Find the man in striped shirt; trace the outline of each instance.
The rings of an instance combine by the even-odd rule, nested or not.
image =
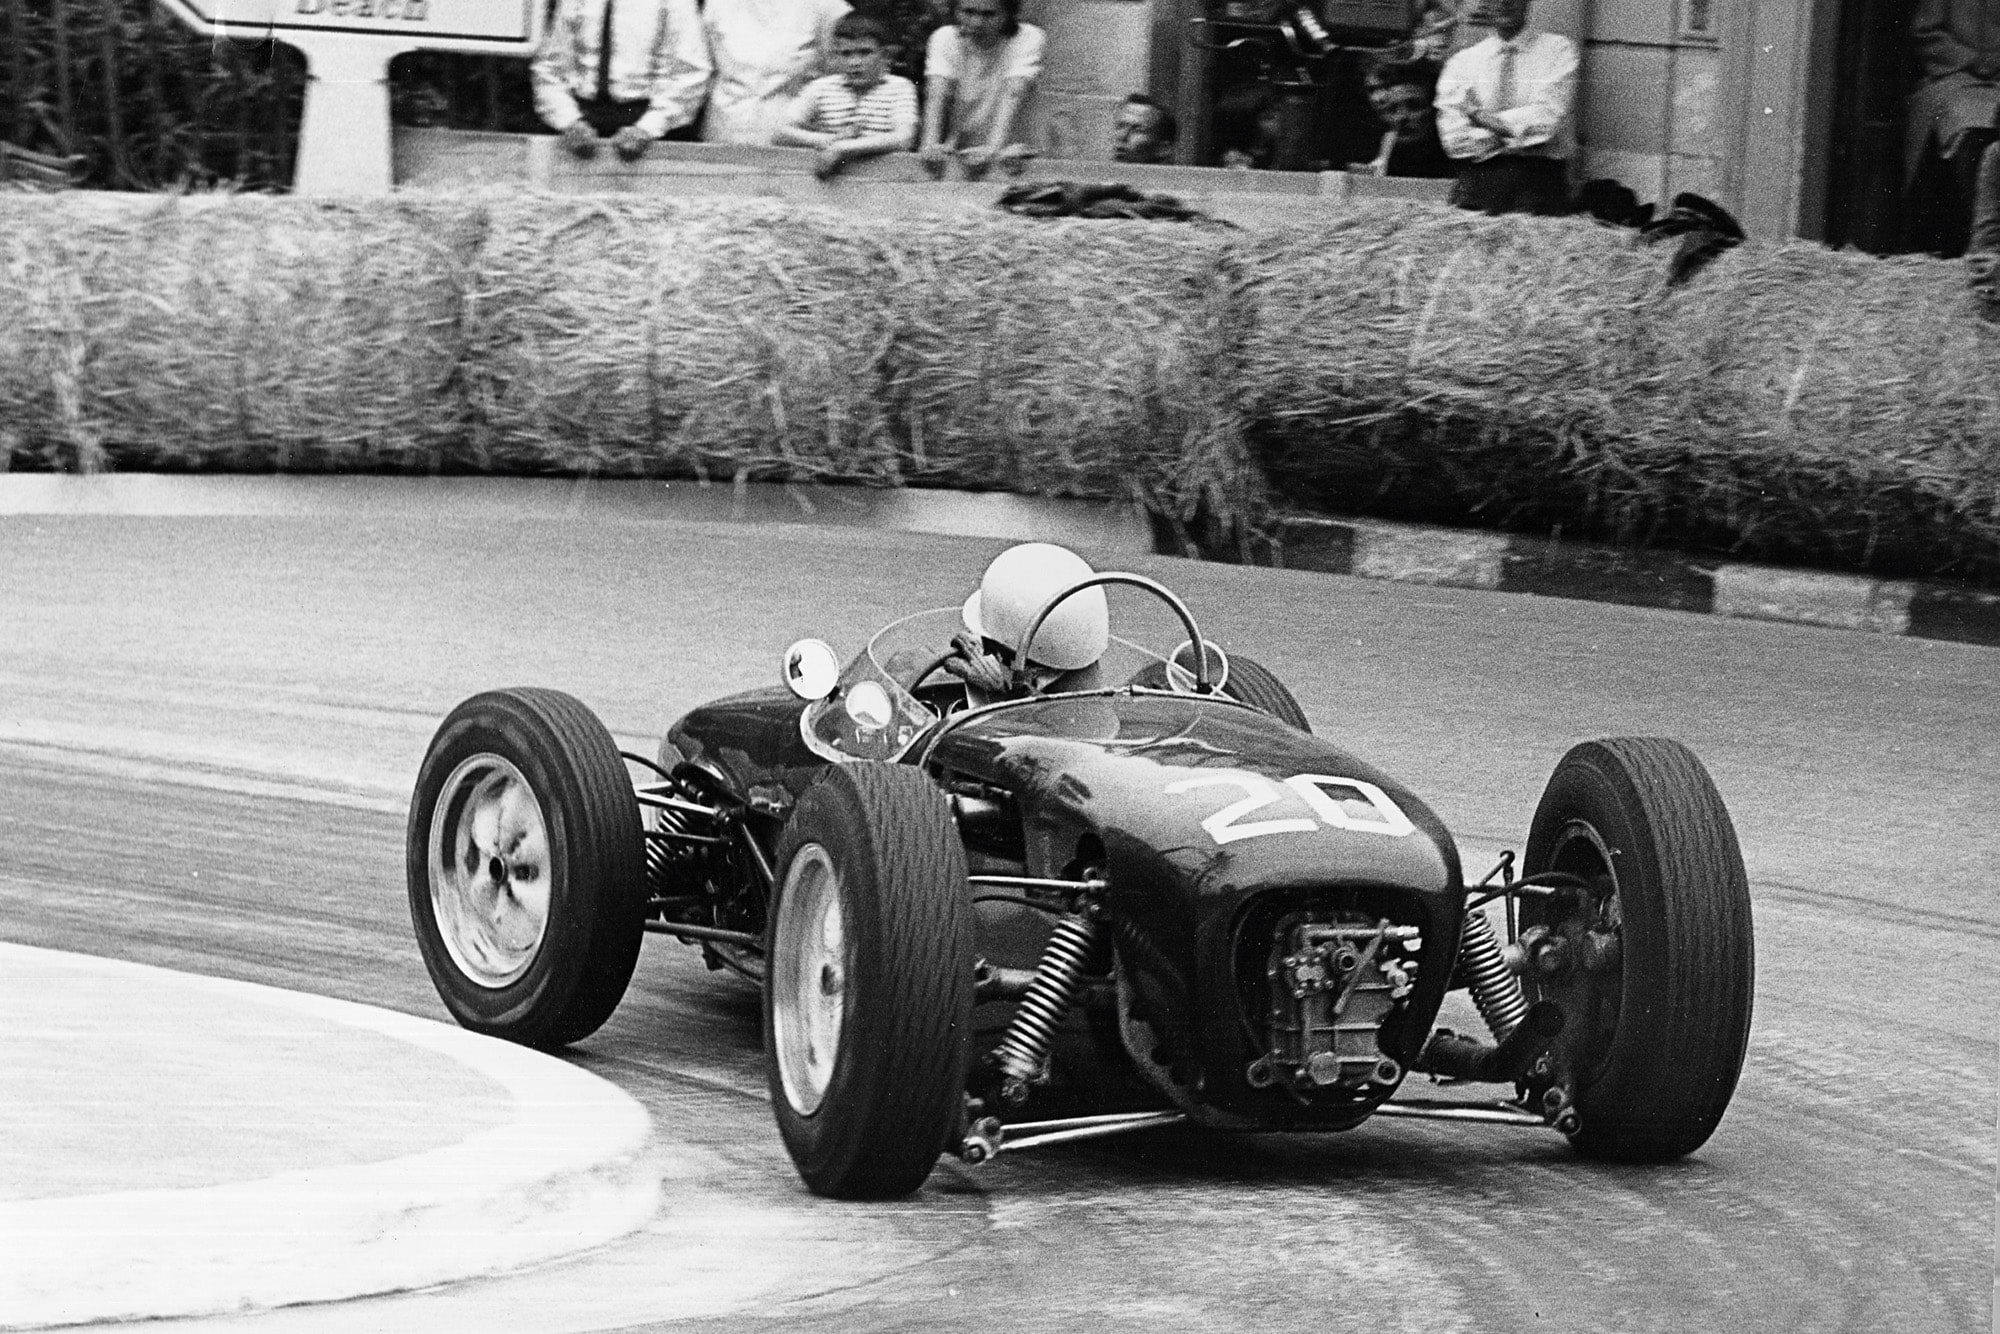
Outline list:
[[[907,79],[888,73],[890,55],[883,27],[871,18],[850,12],[835,23],[830,36],[835,73],[813,81],[799,95],[787,124],[773,137],[776,144],[818,149],[814,172],[824,180],[850,160],[913,148],[919,121],[915,86]]]

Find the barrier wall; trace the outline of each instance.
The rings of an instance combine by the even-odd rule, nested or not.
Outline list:
[[[751,197],[831,206],[884,217],[989,209],[1006,189],[1025,181],[1121,181],[1143,191],[1170,194],[1223,220],[1247,227],[1323,220],[1357,198],[1444,203],[1449,181],[1364,176],[1341,172],[1297,173],[1138,165],[1062,159],[1035,159],[1018,178],[996,174],[974,182],[952,170],[946,180],[932,180],[913,154],[894,154],[854,164],[824,183],[812,175],[813,154],[808,150],[662,142],[637,163],[626,164],[607,151],[587,163],[565,153],[555,137],[399,128],[394,146],[394,172],[397,189],[425,191],[520,188],[564,194],[612,194],[658,197]]]

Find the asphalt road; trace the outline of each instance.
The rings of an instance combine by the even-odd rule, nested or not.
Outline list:
[[[2000,650],[1597,605],[1148,560],[1230,648],[1253,653],[1292,685],[1317,727],[1429,795],[1477,870],[1522,836],[1545,775],[1572,741],[1607,734],[1673,734],[1703,754],[1736,818],[1752,876],[1758,938],[1757,1015],[1740,1093],[1710,1145],[1672,1168],[1584,1165],[1547,1132],[1381,1121],[1342,1137],[1218,1138],[1171,1131],[1007,1159],[974,1173],[950,1163],[908,1204],[861,1208],[810,1199],[795,1182],[764,1103],[752,995],[669,942],[652,941],[622,1010],[576,1057],[647,1103],[665,1135],[670,1205],[650,1232],[611,1250],[493,1283],[222,1322],[230,1329],[626,1328],[1002,1329],[1983,1330],[1992,1324],[2000,849]],[[426,517],[362,511],[344,518],[4,517],[0,541],[0,938],[296,987],[443,1018],[410,937],[401,876],[402,810],[429,731],[458,698],[495,684],[553,684],[579,695],[640,746],[693,703],[770,679],[789,639],[819,633],[845,652],[894,614],[959,601],[999,543],[843,529],[651,522],[642,514]]]

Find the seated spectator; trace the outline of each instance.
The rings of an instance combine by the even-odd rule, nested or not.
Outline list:
[[[2000,0],[1919,0],[1912,11],[1910,33],[1921,74],[1909,104],[1905,151],[1906,186],[1918,199],[1910,240],[1942,254],[1956,254],[1963,248],[1983,150],[1995,139],[1995,115],[2000,109]],[[1944,170],[1926,172],[1936,164]]]
[[[1364,75],[1370,105],[1383,128],[1379,151],[1372,161],[1349,169],[1382,176],[1448,179],[1456,174],[1455,164],[1444,150],[1438,134],[1433,104],[1438,68],[1426,61],[1371,64]]]
[[[1240,170],[1273,169],[1284,127],[1283,107],[1275,92],[1268,84],[1257,82],[1235,86],[1218,97],[1215,106],[1215,132],[1221,167]]]
[[[1144,94],[1131,94],[1122,106],[1113,126],[1113,159],[1120,162],[1158,164],[1172,162],[1178,138],[1178,124],[1172,113]]]
[[[829,58],[832,26],[850,10],[846,0],[703,0],[702,19],[717,76],[702,123],[701,137],[708,142],[770,146],[778,129],[789,121],[794,103],[809,82],[823,73]]]
[[[653,141],[696,120],[713,70],[695,0],[560,0],[529,68],[537,113],[576,156],[587,159],[595,155],[601,138],[608,137],[619,156],[629,162],[644,154]]]
[[[920,154],[933,174],[942,174],[947,156],[956,153],[967,174],[977,178],[996,162],[1016,168],[1034,152],[1016,133],[1040,73],[1046,35],[1039,27],[1019,21],[1020,0],[956,0],[956,23],[933,32],[926,49],[926,94]]]
[[[888,73],[890,56],[881,24],[870,18],[849,12],[832,29],[833,61],[838,72],[810,83],[795,104],[790,122],[776,131],[776,144],[818,149],[814,172],[824,180],[850,160],[910,149],[914,146],[918,122],[916,87],[907,79]]]

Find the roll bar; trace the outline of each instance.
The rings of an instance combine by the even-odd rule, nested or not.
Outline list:
[[[1091,587],[1115,585],[1132,586],[1151,592],[1166,602],[1181,621],[1190,642],[1196,693],[1207,694],[1214,693],[1208,674],[1208,653],[1199,629],[1188,607],[1170,589],[1150,578],[1126,572],[1104,572],[1080,581],[1052,597],[1030,621],[1016,660],[1020,670],[1025,673],[1034,639],[1044,623],[1060,604],[1075,594]]]

